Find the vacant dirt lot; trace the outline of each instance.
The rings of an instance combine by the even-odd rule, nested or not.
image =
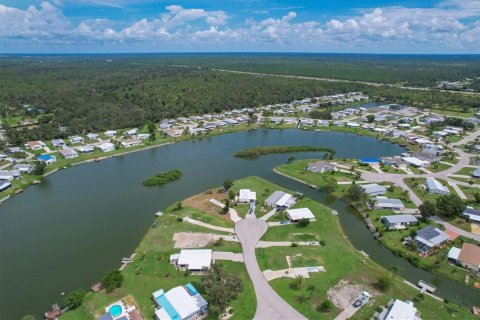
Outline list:
[[[208,245],[214,241],[214,235],[209,233],[198,233],[183,232],[179,233],[175,233],[173,236],[173,240],[175,243],[174,248],[195,248],[204,247]]]
[[[220,215],[219,213],[221,209],[217,206],[213,204],[208,200],[215,199],[221,202],[227,197],[227,193],[219,193],[216,188],[212,190],[193,196],[183,201],[184,205],[192,207],[200,210],[204,212],[209,213],[227,221],[231,221],[229,215]]]
[[[360,294],[364,290],[360,286],[349,282],[345,280],[340,280],[336,285],[328,290],[327,295],[330,301],[334,304],[339,308],[344,309],[351,305],[351,304]]]
[[[480,235],[480,224],[472,223],[471,226],[471,231],[472,233]]]

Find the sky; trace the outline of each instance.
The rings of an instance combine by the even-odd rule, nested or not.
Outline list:
[[[0,0],[0,53],[92,53],[153,52],[289,52],[364,53],[417,53],[421,54],[464,53],[480,53],[480,0],[423,0],[419,1],[405,0],[319,0],[315,1],[289,0],[266,1],[256,0],[204,0],[200,1],[126,0],[54,0],[44,1]]]

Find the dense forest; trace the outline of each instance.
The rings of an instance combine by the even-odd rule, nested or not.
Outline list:
[[[390,101],[401,102],[421,107],[433,107],[468,110],[479,105],[478,97],[449,93],[416,91],[385,87],[377,87],[356,83],[340,83],[216,72],[208,69],[171,66],[171,57],[143,57],[118,56],[110,58],[102,56],[50,57],[38,56],[25,58],[0,58],[0,114],[4,119],[14,115],[22,116],[31,111],[23,105],[30,105],[34,110],[40,110],[39,126],[19,129],[22,139],[56,137],[72,133],[139,126],[151,121],[174,117],[217,112],[233,109],[290,101],[301,98],[352,91],[361,91],[375,98],[383,97]],[[64,125],[69,130],[61,134],[58,129]]]
[[[430,87],[435,87],[438,81],[460,81],[466,78],[475,79],[480,77],[480,55],[408,55],[354,54],[320,54],[256,53],[250,54],[240,53],[238,54],[215,54],[193,55],[185,54],[173,57],[165,56],[164,60],[172,64],[195,66],[262,73],[312,76],[316,77],[375,82],[379,83],[402,84],[407,86]],[[473,88],[478,88],[478,83],[473,83]]]

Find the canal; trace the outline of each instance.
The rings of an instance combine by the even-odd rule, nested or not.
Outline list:
[[[53,303],[63,301],[62,293],[78,288],[87,288],[102,277],[108,269],[119,268],[121,258],[131,254],[154,219],[154,213],[165,208],[175,202],[214,186],[218,186],[227,178],[235,179],[253,175],[260,176],[292,190],[296,190],[337,210],[343,227],[355,247],[368,253],[373,259],[387,268],[395,265],[400,267],[400,274],[412,282],[422,279],[432,281],[433,277],[430,273],[417,269],[404,260],[396,257],[374,240],[357,214],[342,201],[331,198],[323,192],[311,189],[300,183],[285,178],[272,172],[273,167],[285,162],[289,155],[272,155],[253,160],[245,160],[232,157],[232,153],[248,147],[279,145],[312,145],[335,148],[339,158],[390,156],[402,153],[403,149],[396,145],[369,137],[345,133],[295,130],[254,130],[250,131],[192,140],[72,167],[49,176],[40,184],[29,188],[19,196],[14,197],[0,205],[0,319],[17,319],[26,314],[33,314],[38,317]],[[467,304],[480,304],[480,295],[472,290],[443,278],[439,285],[439,294]],[[146,188],[140,183],[154,173],[178,167],[183,173],[182,179],[161,187]],[[296,154],[297,158],[314,158],[322,155],[317,153]]]

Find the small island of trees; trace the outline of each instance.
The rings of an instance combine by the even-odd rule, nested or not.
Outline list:
[[[181,171],[177,169],[167,171],[158,173],[155,175],[145,180],[142,184],[145,186],[149,187],[157,185],[163,185],[168,183],[179,179],[183,176]]]
[[[256,159],[263,155],[274,154],[286,153],[307,152],[325,152],[329,153],[333,155],[336,151],[334,149],[327,147],[305,146],[269,146],[265,147],[260,147],[248,148],[240,151],[234,154],[234,157],[238,158],[249,159]]]

